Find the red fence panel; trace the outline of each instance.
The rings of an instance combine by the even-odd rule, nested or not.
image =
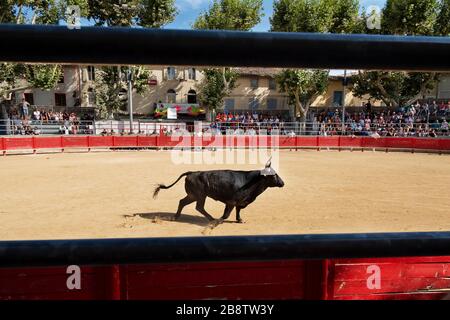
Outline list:
[[[450,289],[450,257],[428,257],[424,258],[355,259],[331,260],[329,264],[331,271],[328,286],[328,290],[329,298],[334,299],[427,299],[440,299],[449,294],[442,291]]]
[[[398,149],[412,149],[413,147],[413,140],[417,138],[386,138],[386,146],[387,148]]]
[[[21,150],[19,149],[27,150],[34,149],[33,142],[33,137],[20,137],[16,138],[3,138],[4,148],[4,150]]]
[[[4,143],[4,138],[0,137],[0,150],[5,150]]]
[[[44,267],[40,268],[26,268],[0,269],[0,300],[22,299],[31,300],[54,299],[63,300],[112,299],[112,282],[111,267],[81,267],[80,274],[81,289],[73,288],[69,289],[67,285],[68,277],[72,274],[67,274],[67,267]]]
[[[440,139],[440,150],[445,151],[450,151],[450,139]]]
[[[138,146],[143,147],[156,147],[157,145],[157,136],[138,136],[138,141],[137,139],[138,145]]]
[[[318,145],[318,136],[304,137],[306,136],[299,136],[301,137],[296,137],[296,145],[299,147],[317,147]]]
[[[62,141],[62,147],[65,148],[87,148],[89,147],[88,140],[88,136],[63,136],[61,137]]]
[[[158,147],[173,147],[186,148],[191,147],[193,142],[191,136],[179,136],[175,135],[173,136],[159,135],[157,138],[157,143]]]
[[[433,150],[440,150],[440,143],[439,139],[431,138],[416,138],[414,139],[413,140],[413,145],[414,149]]]
[[[318,139],[318,146],[321,147],[339,147],[339,136],[331,136],[327,137],[323,136],[319,136]]]
[[[304,297],[305,292],[305,272],[304,261],[276,261],[274,262],[232,262],[214,263],[180,264],[134,265],[126,267],[127,282],[125,290],[129,299],[153,299],[157,300],[196,299],[209,299],[213,298],[226,299],[300,299]]]
[[[296,137],[283,136],[279,136],[279,146],[282,147],[296,147]]]
[[[109,148],[109,147],[113,146],[113,137],[111,136],[88,136],[88,146],[91,148],[100,147],[104,147]]]
[[[386,142],[388,138],[384,138],[362,137],[361,140],[361,146],[364,148],[380,148],[385,149],[386,147]]]
[[[134,147],[138,146],[137,136],[113,136],[113,146],[116,147]]]
[[[61,139],[60,137],[33,137],[34,141],[34,148],[37,149],[60,149],[62,148]]]
[[[339,146],[342,147],[361,148],[362,146],[362,140],[360,137],[342,136],[341,138],[340,136]]]

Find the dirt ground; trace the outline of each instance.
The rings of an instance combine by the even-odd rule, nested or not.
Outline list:
[[[195,210],[195,203],[186,207],[179,221],[171,220],[181,198],[185,196],[184,179],[169,190],[162,190],[156,200],[151,197],[155,183],[171,184],[182,172],[223,168],[250,170],[261,168],[257,165],[174,165],[169,151],[104,152],[0,156],[0,239],[57,239],[80,238],[155,237],[265,234],[425,231],[450,230],[450,155],[370,152],[304,151],[280,151],[279,172],[285,183],[285,188],[269,188],[252,204],[241,212],[244,224],[234,223],[235,213],[230,216],[230,221],[211,229],[206,219]],[[217,219],[222,215],[224,205],[208,198],[205,209]]]

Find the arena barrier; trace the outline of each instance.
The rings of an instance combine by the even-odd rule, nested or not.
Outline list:
[[[218,237],[142,238],[82,240],[0,241],[0,299],[110,299],[114,300],[155,299],[320,299],[328,300],[365,299],[450,299],[450,232],[423,232],[418,233],[329,234],[317,235],[238,236]]]
[[[181,149],[202,148],[273,148],[296,149],[310,148],[319,150],[323,149],[354,150],[382,150],[387,152],[391,150],[426,151],[443,153],[450,151],[450,139],[442,138],[411,138],[389,137],[374,138],[370,137],[330,136],[300,136],[296,137],[280,136],[212,136],[208,137],[182,136],[177,137],[161,135],[157,136],[52,136],[6,137],[0,138],[0,150],[3,154],[27,151],[35,153],[39,151],[60,151],[82,149],[118,149],[122,148],[145,149],[166,149],[177,148]]]

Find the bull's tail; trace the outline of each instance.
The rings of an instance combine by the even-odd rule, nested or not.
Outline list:
[[[155,189],[153,195],[154,200],[156,198],[158,194],[161,189],[168,189],[175,185],[182,177],[186,176],[192,172],[188,171],[180,175],[177,180],[173,183],[171,185],[167,186],[163,184],[158,184]]]

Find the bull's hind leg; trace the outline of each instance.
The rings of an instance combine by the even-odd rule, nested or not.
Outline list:
[[[214,221],[214,218],[209,214],[208,214],[204,208],[206,197],[202,197],[204,198],[197,199],[196,209],[205,216],[208,220],[213,221]]]
[[[178,209],[174,217],[175,220],[177,220],[180,216],[183,208],[187,205],[188,205],[196,200],[194,197],[194,199],[187,195],[187,196],[179,201],[179,204]]]

